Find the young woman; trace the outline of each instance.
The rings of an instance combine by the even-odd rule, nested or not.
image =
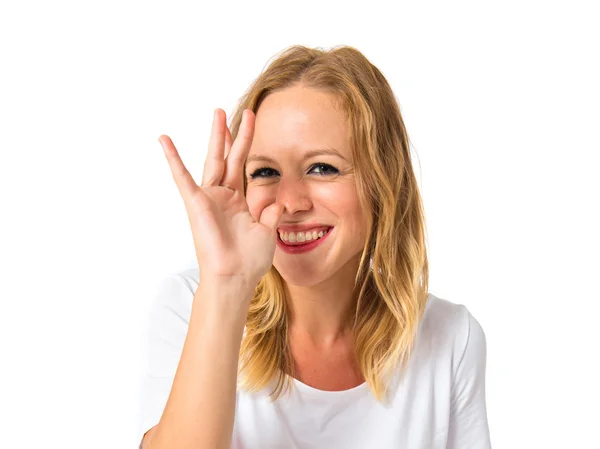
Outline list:
[[[159,138],[189,217],[199,269],[171,275],[160,284],[150,325],[147,370],[141,393],[141,447],[156,449],[377,448],[490,448],[485,399],[486,340],[481,327],[465,307],[429,294],[424,211],[411,161],[408,136],[394,94],[381,72],[353,47],[341,47],[326,51],[295,46],[281,53],[252,84],[233,115],[229,131],[224,111],[216,109],[202,181],[198,187],[182,162],[169,136]]]

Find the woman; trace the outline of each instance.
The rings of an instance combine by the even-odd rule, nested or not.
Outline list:
[[[196,184],[184,166],[170,138],[159,138],[190,219],[199,269],[171,276],[160,285],[150,329],[149,364],[142,390],[142,446],[156,448],[490,448],[485,401],[486,341],[481,327],[466,308],[428,294],[428,269],[423,208],[410,157],[409,142],[396,99],[384,76],[357,49],[342,47],[327,51],[294,46],[281,53],[256,80],[240,102],[228,129],[224,112],[216,109],[201,186]]]

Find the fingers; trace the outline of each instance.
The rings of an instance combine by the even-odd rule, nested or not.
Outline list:
[[[218,186],[222,178],[225,164],[224,159],[224,149],[226,138],[226,133],[225,112],[221,109],[215,109],[208,151],[204,166],[202,181],[202,186]]]
[[[275,232],[278,225],[280,221],[283,211],[283,207],[277,203],[274,203],[262,210],[259,220],[260,223],[268,227]]]
[[[226,131],[225,150],[225,159],[227,158],[232,146],[233,142],[232,136],[230,131],[228,126],[227,128],[226,126]]]
[[[186,203],[191,197],[194,191],[196,191],[198,187],[191,175],[184,165],[170,137],[162,134],[158,139],[163,149],[171,170],[172,175],[182,198],[183,198]]]
[[[254,131],[255,115],[251,110],[247,109],[242,112],[242,119],[236,139],[232,146],[226,161],[222,184],[236,191],[243,191],[243,167],[253,139]]]

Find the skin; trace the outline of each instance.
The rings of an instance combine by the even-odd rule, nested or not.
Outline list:
[[[351,348],[348,319],[354,306],[352,293],[353,285],[366,235],[366,220],[359,203],[351,152],[349,132],[344,112],[335,102],[334,94],[298,85],[269,94],[256,112],[254,136],[249,150],[245,172],[248,181],[246,199],[250,213],[256,219],[264,208],[276,202],[284,207],[279,225],[314,223],[335,226],[330,236],[318,247],[306,253],[291,255],[276,247],[273,263],[283,278],[291,311],[290,322],[290,338],[293,353],[299,367],[304,367],[305,376],[324,379],[339,367],[338,383],[346,386],[361,381],[355,372],[343,375],[353,363],[349,354]],[[304,159],[305,152],[319,148],[334,148],[343,156],[321,155]],[[274,162],[252,160],[257,156],[269,156]],[[251,178],[253,173],[265,166],[270,168],[258,172],[258,177]],[[324,167],[316,164],[327,164],[332,167]]]

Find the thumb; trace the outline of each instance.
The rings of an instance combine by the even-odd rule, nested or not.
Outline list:
[[[259,221],[262,225],[266,226],[275,232],[278,225],[280,221],[283,211],[283,206],[277,203],[274,203],[262,210]]]

